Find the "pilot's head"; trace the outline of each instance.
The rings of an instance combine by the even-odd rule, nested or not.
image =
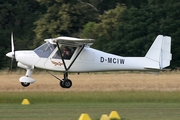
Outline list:
[[[64,49],[64,51],[70,51],[69,47],[65,46]]]

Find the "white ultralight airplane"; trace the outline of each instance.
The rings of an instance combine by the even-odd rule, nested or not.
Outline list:
[[[72,85],[72,81],[68,77],[68,72],[78,72],[76,73],[85,72],[111,71],[129,70],[142,71],[158,71],[170,65],[171,57],[172,59],[171,48],[171,37],[168,36],[158,35],[154,42],[144,57],[124,57],[115,55],[97,50],[89,47],[94,43],[94,39],[82,39],[70,37],[61,37],[46,39],[44,44],[33,50],[28,50],[14,51],[13,33],[11,36],[11,42],[12,52],[7,53],[6,56],[16,60],[18,62],[17,66],[27,70],[26,75],[20,78],[21,85],[25,87],[29,86],[30,84],[36,81],[30,77],[34,68],[38,68],[55,71],[59,71],[64,73],[64,78],[62,79],[56,76],[51,73],[49,73],[60,81],[60,86],[63,88],[70,88]]]

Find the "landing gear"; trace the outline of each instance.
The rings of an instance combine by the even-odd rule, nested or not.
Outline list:
[[[68,73],[66,73],[68,72],[64,73],[64,79],[61,79],[55,75],[47,71],[47,72],[60,81],[59,85],[63,88],[70,88],[72,86],[72,82],[69,78],[68,80]]]
[[[60,80],[60,86],[63,88],[70,88],[72,86],[72,82],[69,78],[68,80],[68,72],[64,73],[64,79]]]
[[[60,81],[60,86],[63,88],[70,88],[72,85],[72,81],[68,79],[64,79]]]
[[[60,80],[60,86],[63,88],[70,88],[72,86],[72,82],[69,78],[68,80],[68,72],[64,73],[64,79]]]
[[[25,82],[21,82],[21,84],[23,87],[27,87],[31,84],[26,82]]]
[[[29,69],[31,68],[27,69],[26,76],[22,76],[19,80],[22,86],[24,87],[28,87],[30,84],[35,82],[36,81],[32,78],[28,76],[31,76],[33,69]]]

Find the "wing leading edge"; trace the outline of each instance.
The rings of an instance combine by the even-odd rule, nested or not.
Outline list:
[[[93,39],[83,39],[71,37],[59,37],[55,38],[45,39],[45,41],[49,41],[50,43],[55,44],[58,42],[58,44],[65,45],[75,46],[79,46],[88,45],[88,46],[92,45],[95,40]]]

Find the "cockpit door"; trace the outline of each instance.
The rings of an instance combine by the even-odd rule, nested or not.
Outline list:
[[[46,68],[51,70],[64,71],[65,71],[65,68],[61,57],[63,57],[63,58],[65,62],[67,68],[71,63],[73,60],[74,56],[76,53],[76,47],[64,46],[60,45],[62,46],[60,46],[61,52],[59,52],[57,45],[55,49],[52,53],[48,58],[44,65],[45,65]],[[62,55],[59,54],[61,53]]]

